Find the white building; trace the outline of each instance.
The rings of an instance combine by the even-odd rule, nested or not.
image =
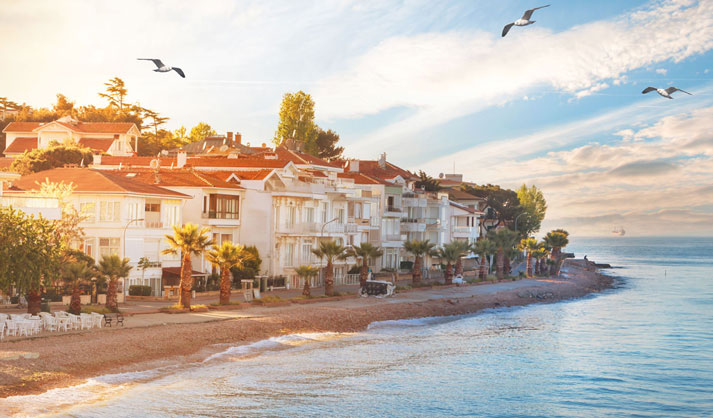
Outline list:
[[[134,153],[138,145],[139,130],[134,123],[116,122],[81,122],[68,117],[64,117],[55,121],[46,123],[38,122],[11,122],[2,130],[6,135],[6,147],[2,154],[10,157],[17,156],[27,151],[47,148],[51,142],[63,143],[68,140],[95,150],[96,152],[119,156],[128,156]]]

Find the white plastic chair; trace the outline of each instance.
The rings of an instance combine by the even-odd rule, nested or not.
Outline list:
[[[93,327],[94,323],[94,321],[91,315],[82,313],[79,317],[80,321],[80,325],[81,329],[89,329]]]
[[[58,329],[58,320],[52,316],[48,314],[45,313],[45,315],[41,315],[44,329],[51,332],[59,330]]]
[[[0,342],[4,337],[4,332],[6,325],[5,321],[0,321]]]
[[[70,319],[70,327],[73,329],[79,329],[81,326],[81,324],[79,316],[73,314],[67,313],[67,315]]]
[[[18,329],[17,322],[11,319],[6,321],[5,322],[7,329],[7,335],[10,336],[16,336],[18,331]]]
[[[100,328],[102,327],[103,319],[103,315],[99,314],[95,312],[92,312],[91,315],[93,322],[95,327]]]

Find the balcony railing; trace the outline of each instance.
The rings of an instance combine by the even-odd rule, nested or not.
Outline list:
[[[213,219],[231,219],[235,220],[239,219],[239,215],[238,213],[226,212],[208,211],[210,212],[203,212],[201,215],[202,218]]]
[[[160,221],[145,221],[144,223],[144,227],[147,228],[149,228],[160,229],[164,227],[162,222]]]
[[[393,206],[387,206],[386,211],[389,212],[402,212],[402,208],[401,207]]]
[[[385,234],[383,238],[387,241],[401,241],[402,234]]]
[[[464,233],[469,234],[473,231],[474,227],[468,226],[454,226],[453,228],[453,232],[456,233]]]
[[[277,228],[277,233],[320,233],[321,224],[317,223],[308,223],[304,222],[306,223],[279,224]]]

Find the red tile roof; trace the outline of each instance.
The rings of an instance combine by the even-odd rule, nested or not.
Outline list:
[[[186,165],[197,168],[206,167],[225,167],[248,168],[283,168],[289,164],[290,160],[280,159],[245,158],[238,158],[234,159],[222,157],[213,158],[207,157],[199,157],[197,158],[188,158]]]
[[[407,180],[417,180],[418,178],[408,171],[403,169],[388,162],[386,162],[384,168],[380,167],[378,161],[364,160],[359,160],[359,172],[365,175],[382,180],[391,180],[396,177],[399,176]]]
[[[23,152],[35,149],[38,147],[38,139],[36,138],[21,137],[16,139],[2,152],[7,153],[23,153]]]
[[[234,171],[230,174],[235,174],[239,179],[244,180],[263,180],[269,176],[273,171],[273,169],[259,169],[261,170],[245,171]]]
[[[322,171],[311,169],[305,169],[304,171],[309,173],[314,177],[326,178],[329,177],[322,172]]]
[[[159,182],[157,183],[156,174],[154,170],[148,169],[135,169],[110,171],[113,173],[132,180],[163,187],[210,187],[236,189],[244,189],[236,184],[224,181],[213,173],[203,172],[185,169],[170,169],[166,168],[159,170]]]
[[[9,168],[14,160],[14,158],[10,158],[6,157],[4,158],[0,157],[0,170],[2,170],[9,169]]]
[[[30,132],[44,124],[41,122],[11,122],[4,128],[2,132]]]
[[[81,138],[78,143],[83,146],[92,149],[92,150],[105,152],[109,150],[115,139],[93,138]]]
[[[339,164],[335,163],[331,163],[317,157],[305,153],[294,151],[289,150],[285,147],[281,146],[276,148],[275,152],[280,159],[284,159],[289,160],[296,164],[309,164],[329,167],[342,168]]]
[[[76,132],[89,133],[120,134],[128,132],[136,124],[129,122],[79,122],[75,124],[65,122],[53,121],[56,123]],[[40,122],[11,122],[2,132],[30,132],[54,122],[45,123]]]
[[[152,160],[156,159],[156,157],[146,156],[102,156],[101,165],[120,165],[130,167],[149,167]],[[172,164],[176,167],[176,158],[166,157],[162,157],[160,160],[160,167],[170,167]]]
[[[41,187],[37,184],[43,182],[47,179],[52,182],[73,183],[76,187],[74,193],[98,193],[125,194],[130,193],[154,195],[182,198],[190,198],[190,196],[154,185],[140,182],[112,172],[85,168],[56,168],[49,170],[43,171],[24,176],[14,181],[12,187],[7,191],[24,191],[37,190]]]
[[[355,184],[382,184],[386,183],[360,173],[352,172],[346,172],[337,174],[338,178],[348,178],[353,179]]]
[[[448,194],[450,199],[458,201],[459,200],[486,200],[484,199],[479,197],[458,189],[447,189]]]

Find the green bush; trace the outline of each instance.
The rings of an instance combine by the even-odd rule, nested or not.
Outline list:
[[[359,274],[361,271],[361,266],[355,265],[349,269],[347,273],[350,274]]]
[[[129,295],[132,296],[151,296],[151,287],[149,286],[137,285],[131,285],[129,288]]]
[[[414,261],[401,261],[400,264],[400,269],[403,270],[411,271],[413,268]]]

